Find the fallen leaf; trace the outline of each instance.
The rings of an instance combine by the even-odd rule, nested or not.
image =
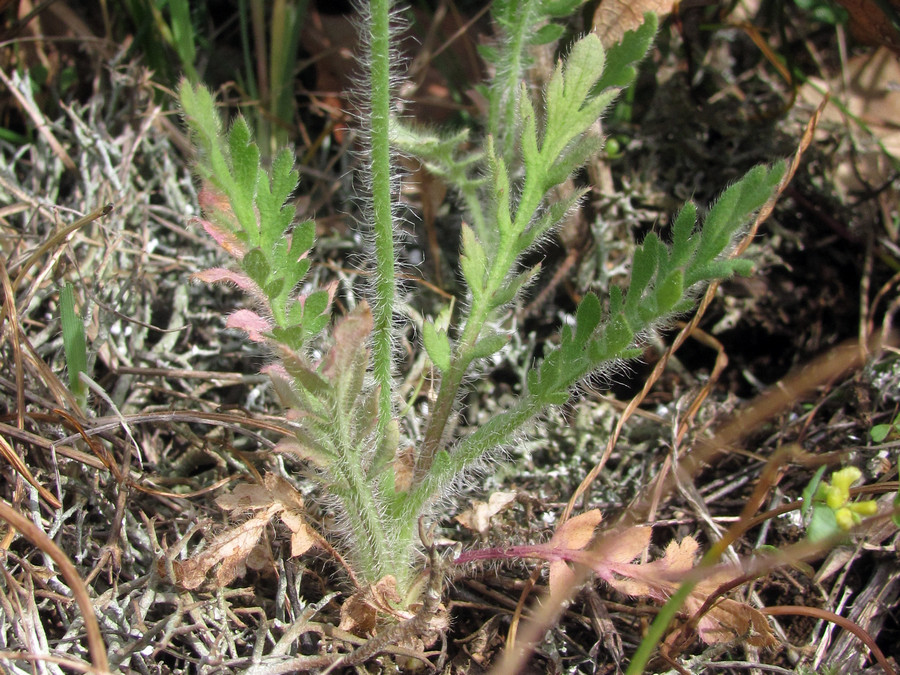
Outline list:
[[[822,91],[826,91],[842,105],[827,105],[817,132],[817,138],[833,140],[834,125],[845,125],[858,120],[860,125],[853,135],[855,149],[852,161],[843,162],[836,171],[835,185],[842,199],[852,201],[852,194],[885,185],[880,197],[886,208],[893,208],[897,198],[898,188],[889,183],[896,170],[889,156],[900,155],[900,92],[895,84],[900,80],[900,62],[894,53],[882,48],[872,53],[859,54],[851,57],[843,71],[827,81],[813,77],[799,89],[798,98],[816,107],[822,99]]]
[[[667,15],[672,12],[678,0],[635,0],[630,2],[625,0],[603,0],[594,14],[592,32],[599,37],[604,48],[608,49],[614,45],[619,43],[626,32],[634,30],[644,23],[644,13],[653,12],[658,16],[660,21]]]
[[[291,557],[298,557],[317,545],[319,540],[318,536],[313,529],[306,524],[305,520],[299,513],[291,511],[286,511],[281,514],[281,519],[292,532],[291,541]]]
[[[881,6],[882,3],[877,0],[837,0],[850,13],[850,24],[851,32],[857,40],[866,44],[885,46],[900,54],[900,35],[894,23]],[[900,2],[896,0],[887,0],[887,4],[891,6],[896,14],[900,10]]]
[[[346,600],[341,607],[341,619],[339,628],[357,635],[373,635],[378,622],[379,615],[385,615],[397,620],[404,620],[412,617],[413,613],[397,610],[396,605],[401,601],[401,597],[397,590],[395,577],[387,575],[374,584],[360,589]]]
[[[599,510],[595,509],[569,519],[561,526],[557,530],[550,542],[551,547],[562,549],[581,550],[590,543],[593,538],[597,525],[602,521],[602,514]],[[563,559],[550,560],[549,567],[549,585],[551,596],[557,596],[570,588],[575,582],[575,575],[569,564]]]
[[[516,492],[495,492],[489,498],[487,502],[475,501],[472,507],[455,517],[455,520],[468,529],[472,530],[484,535],[489,531],[491,518],[507,509],[516,499]]]
[[[406,492],[411,489],[413,483],[416,455],[414,446],[406,446],[397,448],[393,462],[395,490],[398,493]]]
[[[303,514],[304,503],[301,495],[287,480],[270,473],[265,476],[263,485],[246,483],[237,485],[231,492],[216,498],[217,505],[231,513],[231,518],[250,513],[254,514],[251,518],[226,530],[213,539],[204,550],[187,560],[173,563],[177,583],[188,590],[199,587],[206,582],[208,574],[216,565],[215,582],[218,587],[224,587],[234,579],[244,574],[248,565],[252,569],[262,569],[270,565],[272,558],[271,551],[255,551],[263,532],[273,517],[280,515],[281,520],[291,531],[291,556],[301,555],[318,544],[320,537],[307,523]]]
[[[670,541],[662,558],[645,564],[633,564],[613,563],[607,559],[598,573],[619,592],[634,597],[643,597],[664,602],[678,589],[683,579],[693,568],[699,545],[692,537],[686,537],[679,542]],[[764,615],[748,604],[722,597],[700,618],[697,628],[701,640],[708,644],[741,641],[760,647],[771,647],[778,644]],[[688,617],[699,611],[706,601],[718,588],[734,579],[740,572],[729,566],[711,567],[707,574],[697,583],[681,608],[681,615]],[[636,540],[623,549],[622,553],[634,554]],[[615,571],[611,579],[602,572]]]
[[[189,591],[205,583],[207,574],[214,566],[219,565],[215,575],[216,583],[220,589],[245,572],[245,561],[257,544],[272,515],[276,512],[278,507],[273,506],[255,517],[218,535],[201,553],[187,560],[174,562],[173,567],[178,584]]]

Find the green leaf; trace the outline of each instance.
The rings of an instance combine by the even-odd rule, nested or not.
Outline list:
[[[258,248],[254,248],[247,252],[241,262],[241,266],[243,270],[255,283],[261,287],[265,287],[268,281],[270,272],[269,265],[263,252]]]
[[[450,369],[451,361],[451,347],[447,333],[436,329],[431,321],[425,321],[423,325],[423,342],[427,352],[432,361],[441,372],[446,372]]]
[[[895,526],[900,527],[900,490],[899,488],[893,499],[893,504],[894,512],[892,516],[892,521]]]
[[[278,342],[288,346],[290,349],[298,350],[303,346],[307,333],[307,325],[305,324],[293,325],[283,327],[277,326],[272,329],[271,333],[273,338]]]
[[[643,24],[635,30],[627,31],[620,42],[609,49],[606,55],[606,66],[602,75],[596,84],[594,91],[598,92],[611,87],[625,87],[630,85],[636,77],[637,70],[636,64],[643,59],[651,46],[658,28],[658,20],[655,14],[645,13]]]
[[[294,262],[300,260],[301,256],[312,248],[315,237],[315,222],[312,220],[307,220],[294,226],[291,236],[291,241],[289,257]]]
[[[576,332],[574,338],[575,343],[580,346],[586,344],[589,339],[598,325],[602,317],[602,308],[599,300],[594,293],[588,292],[584,297],[578,307],[576,313]]]
[[[634,335],[627,322],[624,315],[620,313],[615,315],[610,322],[604,332],[603,337],[608,357],[614,355],[628,347],[634,339]]]
[[[817,492],[828,466],[822,465],[816,472],[813,477],[808,483],[802,492],[801,498],[802,500],[801,515],[805,518],[812,507],[813,499]]]
[[[887,437],[893,428],[893,424],[881,424],[873,426],[870,430],[870,436],[874,443],[882,443]]]
[[[541,265],[538,264],[533,267],[522,272],[514,277],[494,294],[490,301],[490,305],[491,309],[496,309],[513,300],[516,294],[524,287],[528,285],[531,281],[540,271]]]
[[[463,222],[462,229],[462,254],[460,260],[460,265],[465,281],[476,298],[480,296],[483,291],[485,274],[487,267],[486,253],[471,227]]]
[[[679,267],[689,262],[695,251],[700,239],[692,236],[696,227],[697,209],[696,204],[689,201],[684,206],[677,216],[672,226],[672,242],[671,260],[673,266]]]
[[[711,209],[705,219],[696,259],[700,263],[707,263],[713,260],[730,245],[735,234],[746,223],[750,216],[768,200],[777,186],[785,170],[785,162],[780,162],[770,168],[760,165],[755,167],[736,183],[729,187]]]
[[[323,315],[327,316],[326,312],[329,308],[331,296],[327,290],[319,290],[310,294],[306,299],[304,303],[304,321],[311,320]]]
[[[739,258],[731,260],[731,265],[733,273],[740,276],[747,277],[751,276],[754,271],[754,264],[752,260]]]
[[[501,235],[512,232],[512,219],[510,207],[510,184],[506,164],[501,156],[495,152],[492,137],[488,137],[488,158],[492,181],[492,188],[495,211],[495,223]]]
[[[328,324],[330,320],[330,317],[328,313],[324,313],[309,320],[304,320],[304,327],[308,338],[312,338],[323,330]]]
[[[519,236],[517,244],[519,250],[524,251],[532,246],[535,241],[558,225],[590,189],[589,187],[574,190],[568,198],[552,202],[536,222],[531,225],[528,229]],[[550,184],[548,188],[554,186],[559,183]]]
[[[557,41],[565,32],[565,28],[561,25],[552,23],[548,23],[532,34],[529,39],[529,44],[534,45],[542,45]]]
[[[541,394],[540,398],[542,403],[549,406],[561,406],[566,404],[572,396],[567,390],[563,391],[552,391]]]
[[[684,292],[683,281],[684,283],[684,276],[682,270],[676,269],[665,278],[656,291],[656,298],[659,312],[663,314],[670,311],[681,299]]]
[[[508,344],[510,339],[508,335],[502,334],[493,334],[485,337],[478,341],[472,350],[471,355],[472,359],[479,359],[488,357],[499,351]]]
[[[841,532],[836,519],[834,510],[823,504],[818,503],[814,503],[812,509],[812,514],[809,525],[807,529],[807,537],[809,541],[814,542],[821,541]]]
[[[571,16],[579,6],[580,7],[586,0],[543,0],[540,9],[541,13],[547,16],[557,18],[567,18]]]

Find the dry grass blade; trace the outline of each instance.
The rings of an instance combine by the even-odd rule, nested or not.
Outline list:
[[[59,566],[60,572],[72,591],[75,600],[81,610],[87,638],[88,646],[94,668],[99,673],[106,673],[109,669],[106,649],[88,592],[75,567],[63,551],[41,530],[32,522],[4,501],[0,499],[0,517],[30,540],[43,551]]]
[[[872,637],[857,624],[833,612],[817,608],[801,606],[786,606],[781,606],[765,608],[761,610],[763,614],[774,616],[789,615],[795,615],[806,616],[834,623],[858,637],[866,646],[887,675],[895,675],[895,671],[887,660],[884,654]]]
[[[19,104],[34,123],[37,130],[45,138],[52,149],[68,170],[75,171],[76,165],[61,143],[57,140],[50,128],[49,124],[41,112],[30,99],[2,69],[0,69],[0,79]]]
[[[15,301],[14,288],[10,280],[5,263],[0,259],[0,285],[2,289],[4,301],[0,307],[0,327],[2,327],[5,318],[9,328],[9,335],[12,346],[14,364],[15,370],[17,407],[16,412],[17,424],[20,429],[24,429],[25,401],[25,389],[20,338],[20,324]],[[8,316],[4,317],[4,311],[8,307]]]
[[[37,489],[42,498],[55,509],[60,509],[62,506],[58,499],[36,480],[30,470],[3,436],[0,436],[0,453],[13,468],[19,474],[30,484]]]

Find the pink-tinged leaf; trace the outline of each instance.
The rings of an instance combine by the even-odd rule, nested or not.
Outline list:
[[[653,527],[647,526],[638,526],[611,533],[609,537],[604,537],[595,548],[604,559],[612,563],[630,563],[645,551],[649,545]]]
[[[239,329],[247,333],[249,340],[256,342],[264,342],[268,339],[262,334],[271,330],[271,323],[251,310],[238,310],[227,317],[226,324],[227,328]]]
[[[593,537],[596,528],[602,520],[602,514],[600,510],[594,509],[569,519],[556,531],[551,540],[551,544],[569,549],[580,550],[589,544]]]
[[[242,242],[230,231],[208,220],[204,219],[194,218],[193,222],[199,223],[208,234],[230,255],[241,261],[247,250],[247,246]]]
[[[209,183],[205,183],[198,196],[198,202],[202,211],[210,213],[214,212],[229,213],[233,212],[229,199],[225,194],[212,186]]]
[[[680,542],[670,541],[663,557],[655,561],[641,565],[619,565],[614,569],[625,578],[605,579],[617,590],[626,595],[648,597],[664,602],[680,584],[682,579],[693,567],[698,544],[692,537],[686,537]]]
[[[560,526],[550,541],[550,546],[558,549],[575,550],[582,550],[590,543],[594,536],[594,532],[602,519],[602,512],[596,508],[570,519]],[[568,590],[575,581],[575,576],[565,559],[550,560],[549,567],[549,585],[552,597]]]
[[[212,268],[193,274],[192,278],[202,282],[211,284],[216,283],[226,283],[233,284],[254,297],[263,297],[263,293],[257,284],[253,281],[245,273],[233,271],[225,268]]]
[[[548,581],[551,598],[555,598],[562,597],[562,594],[567,592],[575,582],[575,575],[573,571],[565,561],[561,560],[554,560],[549,563],[549,577]]]
[[[361,351],[365,350],[368,337],[373,328],[373,320],[371,311],[367,303],[361,302],[355,309],[336,324],[332,334],[333,340],[333,345],[324,359],[322,372],[328,379],[333,380],[346,370],[357,358]]]
[[[267,374],[273,378],[279,378],[286,381],[290,381],[290,376],[282,364],[271,364],[264,367],[259,371],[263,374]]]
[[[620,530],[616,530],[606,533],[593,545],[589,554],[591,558],[591,567],[599,577],[615,586],[620,575],[629,576],[630,570],[639,569],[639,565],[631,565],[632,561],[644,552],[649,545],[653,527],[647,526],[639,526]]]

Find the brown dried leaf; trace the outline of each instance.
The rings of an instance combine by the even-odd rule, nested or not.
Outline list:
[[[651,598],[664,602],[678,586],[685,573],[692,569],[698,544],[692,537],[686,537],[680,542],[672,541],[667,545],[664,557],[652,562],[641,565],[620,566],[617,570],[623,578],[606,579],[610,584],[620,592],[626,595]]]
[[[271,493],[265,486],[251,483],[243,483],[238,485],[229,493],[223,494],[215,500],[217,505],[221,508],[230,511],[237,511],[244,512],[266,508],[273,506],[273,499]]]
[[[730,599],[721,599],[709,612],[700,619],[698,626],[699,637],[707,644],[728,643],[740,641],[756,647],[773,647],[779,645],[765,616],[758,610],[745,603]],[[694,592],[688,599],[684,608],[691,614],[699,609],[705,600],[702,593]]]
[[[280,503],[287,510],[303,511],[305,507],[302,495],[287,480],[276,474],[268,473],[264,477],[264,483],[265,487],[269,492],[273,500]]]
[[[396,580],[393,576],[389,575],[384,577],[375,584],[361,589],[348,598],[341,607],[341,620],[338,628],[359,635],[372,635],[377,625],[379,614],[383,614],[399,620],[403,620],[413,617],[412,613],[400,611],[395,606],[401,601],[401,597],[396,588]]]
[[[551,544],[569,549],[582,550],[592,539],[597,526],[602,521],[602,513],[596,508],[567,520],[557,531],[551,539]]]
[[[607,49],[620,42],[626,32],[634,30],[643,24],[645,13],[652,12],[658,16],[660,21],[673,10],[677,0],[635,0],[631,1],[621,0],[603,0],[594,14],[592,31],[600,37],[603,47]]]
[[[256,551],[253,559],[249,560],[265,528],[273,517],[279,514],[292,533],[292,556],[301,555],[317,544],[319,538],[306,522],[303,516],[304,503],[301,495],[287,480],[270,473],[265,476],[263,485],[245,483],[236,486],[232,491],[217,498],[215,503],[235,516],[249,512],[254,514],[252,518],[229,529],[216,537],[205,550],[187,560],[174,563],[177,582],[187,589],[196,588],[205,582],[208,572],[217,565],[216,584],[221,588],[244,573],[247,565],[254,569],[263,569],[272,559],[270,551]]]
[[[273,506],[253,518],[218,535],[203,552],[187,560],[173,562],[177,584],[188,590],[201,586],[206,580],[207,573],[216,565],[220,565],[215,574],[217,587],[223,587],[245,571],[244,562],[257,544],[272,515],[277,512],[278,507]]]
[[[399,493],[408,491],[412,486],[414,476],[415,464],[415,449],[412,445],[397,449],[393,462],[395,491]]]
[[[281,514],[281,519],[292,532],[291,541],[291,556],[294,557],[300,556],[318,544],[318,537],[314,530],[308,526],[304,518],[298,512],[287,510]]]
[[[468,529],[475,531],[483,535],[489,530],[492,517],[505,510],[516,500],[516,492],[496,492],[491,494],[487,502],[475,501],[472,507],[455,517],[455,520]]]
[[[886,46],[896,53],[900,53],[900,34],[892,21],[881,8],[876,0],[837,0],[850,13],[850,23],[851,31],[856,39],[866,44]],[[895,12],[900,11],[900,0],[887,0]]]

